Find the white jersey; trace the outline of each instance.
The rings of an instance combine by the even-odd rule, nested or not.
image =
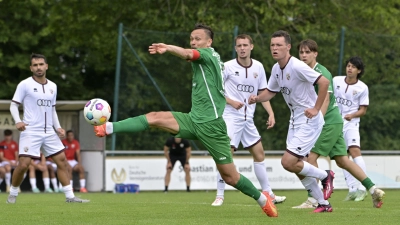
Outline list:
[[[369,93],[368,86],[359,79],[355,84],[348,84],[345,80],[346,76],[337,76],[333,78],[334,94],[336,98],[336,102],[339,108],[339,109],[343,119],[345,115],[354,113],[358,111],[360,106],[369,106]],[[359,123],[361,118],[357,117],[358,118],[353,118],[350,122]],[[344,120],[345,123],[349,121]]]
[[[308,108],[314,108],[317,99],[317,95],[315,91],[314,86],[318,80],[322,75],[312,69],[306,64],[295,57],[291,56],[286,66],[282,70],[277,62],[274,66],[273,66],[268,84],[268,90],[276,93],[281,92],[291,112],[290,125],[296,127],[301,124],[307,123],[309,119],[305,116],[304,111]]]
[[[53,128],[53,107],[55,107],[56,103],[57,88],[56,84],[48,80],[45,84],[41,84],[34,80],[32,76],[19,83],[12,99],[13,102],[23,105],[23,122],[27,124],[25,132],[30,133],[34,133],[41,132],[50,134],[55,132]]]
[[[233,100],[244,103],[244,106],[238,110],[227,104],[224,110],[223,117],[229,116],[232,117],[241,117],[246,119],[253,120],[256,104],[248,105],[248,100],[251,95],[257,95],[258,91],[266,90],[267,86],[267,81],[264,68],[262,64],[258,60],[251,59],[251,64],[247,67],[241,65],[237,60],[238,59],[234,59],[224,63],[224,82],[225,96]]]

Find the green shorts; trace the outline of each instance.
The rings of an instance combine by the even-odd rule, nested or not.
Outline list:
[[[207,149],[210,154],[213,158],[216,164],[227,164],[233,162],[229,138],[227,134],[227,130],[225,122],[222,117],[208,122],[202,123],[194,123],[191,118],[189,114],[185,113],[175,112],[171,112],[179,125],[179,132],[175,136],[175,137],[194,140],[200,140]]]
[[[343,125],[344,124],[341,123],[337,124],[332,124],[324,125],[321,133],[311,152],[317,153],[318,154],[322,156],[328,156],[332,159],[336,156],[343,156],[343,155],[347,156],[347,149],[346,144],[343,137]]]

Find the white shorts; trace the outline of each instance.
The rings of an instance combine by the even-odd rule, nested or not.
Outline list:
[[[57,170],[57,166],[56,163],[52,162],[51,163],[51,164],[55,172]]]
[[[35,159],[40,159],[40,152],[42,147],[42,152],[46,158],[50,156],[55,155],[64,150],[64,146],[56,133],[51,134],[39,133],[31,133],[21,132],[20,136],[19,151],[19,156],[29,156]]]
[[[357,122],[348,122],[344,124],[343,131],[343,136],[347,147],[359,147],[360,149],[360,142],[359,123]]]
[[[261,140],[261,137],[255,125],[253,120],[244,120],[243,118],[225,117],[224,118],[227,128],[227,132],[230,139],[230,146],[236,149],[239,147],[239,146],[240,141],[245,149],[250,148],[256,144]]]
[[[7,165],[11,164],[10,163],[9,161],[2,161],[4,162],[0,162],[0,167]],[[15,160],[9,160],[13,163],[14,163],[17,161]],[[18,162],[17,163],[18,165]]]
[[[32,161],[35,163],[33,164],[38,164],[42,161],[40,160],[38,160],[36,159]],[[46,160],[46,165],[51,165],[52,163],[53,162],[47,161]]]
[[[75,160],[68,160],[68,162],[71,167],[72,168],[73,168],[79,163]]]
[[[320,113],[311,119],[310,118],[306,124],[302,124],[295,128],[291,125],[289,126],[287,138],[286,142],[287,146],[287,150],[296,156],[300,156],[304,157],[308,155],[314,146],[320,135],[324,124],[322,113]]]

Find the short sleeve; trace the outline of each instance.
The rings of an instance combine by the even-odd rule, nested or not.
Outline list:
[[[365,86],[365,89],[361,94],[359,98],[359,105],[362,106],[368,106],[369,104],[369,91],[368,86]]]
[[[280,89],[279,84],[277,80],[278,79],[277,77],[279,76],[277,72],[276,74],[274,71],[274,69],[272,69],[270,77],[267,85],[267,89],[272,92],[276,92],[274,93],[280,92]]]
[[[264,65],[260,65],[260,69],[259,74],[260,72],[259,85],[259,90],[263,90],[267,88],[268,83],[267,80],[265,70],[263,66]]]
[[[317,72],[311,68],[305,63],[300,61],[296,66],[297,66],[297,70],[299,79],[304,82],[308,82],[314,84],[321,75],[321,74]]]
[[[189,141],[188,140],[184,140],[183,138],[184,148],[186,148],[191,147]]]
[[[13,97],[12,100],[13,101],[20,104],[23,102],[25,96],[26,90],[25,86],[26,86],[24,82],[20,82],[17,87]]]

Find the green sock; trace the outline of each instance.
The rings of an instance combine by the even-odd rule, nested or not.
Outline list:
[[[236,185],[235,184],[235,188],[239,190],[246,195],[253,198],[253,199],[257,200],[260,198],[261,194],[261,192],[254,186],[250,180],[241,174],[240,173],[240,178]]]
[[[308,195],[308,197],[313,197],[309,191],[307,191]]]
[[[130,132],[138,132],[146,130],[149,128],[149,125],[147,120],[145,116],[143,115],[139,116],[130,118],[117,122],[113,122],[113,133]]]
[[[368,190],[375,185],[370,179],[368,176],[367,178],[366,178],[361,182],[364,187]]]

